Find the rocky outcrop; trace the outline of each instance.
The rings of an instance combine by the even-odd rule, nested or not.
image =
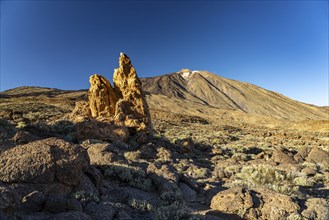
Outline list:
[[[100,75],[95,74],[91,76],[89,81],[91,86],[88,93],[89,105],[91,112],[92,117],[105,116],[105,117],[109,116],[113,116],[115,112],[115,107],[117,100],[117,93],[115,93],[109,81],[104,77]]]
[[[131,62],[128,56],[122,53],[121,52],[119,60],[119,68],[115,69],[113,78],[114,88],[113,88],[108,80],[103,76],[95,74],[90,77],[90,83],[91,85],[88,94],[90,114],[93,118],[111,118],[119,125],[126,126],[130,128],[134,128],[138,131],[151,129],[151,122],[149,109],[144,96],[141,83]],[[80,112],[76,108],[74,112]]]
[[[117,103],[116,108],[115,116],[117,120],[124,121],[126,126],[131,127],[136,127],[139,129],[144,130],[151,127],[151,122],[149,109],[143,93],[141,81],[140,81],[134,68],[128,56],[122,53],[121,52],[119,60],[119,68],[115,69],[113,79],[115,92],[120,95],[121,100]]]

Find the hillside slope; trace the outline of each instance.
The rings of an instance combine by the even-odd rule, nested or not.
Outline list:
[[[141,79],[144,90],[153,95],[164,95],[170,98],[176,98],[181,99],[195,103],[201,104],[226,110],[239,110],[246,113],[272,117],[280,119],[286,119],[296,121],[311,119],[329,119],[329,112],[324,108],[295,101],[278,93],[267,90],[252,84],[237,81],[218,76],[206,71],[192,71],[185,69],[175,73],[160,76]]]

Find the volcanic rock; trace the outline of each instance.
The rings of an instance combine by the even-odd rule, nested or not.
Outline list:
[[[109,81],[104,77],[100,75],[95,74],[91,76],[90,75],[90,80],[89,80],[91,85],[88,94],[89,101],[89,105],[91,112],[92,117],[105,116],[113,116],[115,112],[115,105],[117,101],[117,95],[113,90],[111,86]]]
[[[239,187],[228,189],[220,192],[215,196],[213,198],[211,202],[211,208],[225,213],[232,214],[236,214],[243,215],[244,218],[251,219],[279,219],[282,217],[286,217],[293,213],[297,213],[299,206],[288,196],[270,191],[268,190],[260,189],[256,191],[247,190]],[[241,210],[245,210],[242,214]],[[273,212],[274,209],[277,212]]]
[[[306,205],[307,209],[305,209],[302,213],[303,216],[308,219],[315,219],[324,220],[328,219],[329,213],[329,202],[322,198],[311,198],[306,201]]]
[[[2,182],[13,183],[48,183],[52,182],[56,179],[60,182],[69,185],[76,185],[79,183],[82,173],[89,164],[89,160],[87,155],[83,148],[64,141],[57,138],[50,138],[42,140],[36,141],[23,145],[18,145],[18,146],[5,151],[0,154],[0,179]]]
[[[75,124],[76,136],[77,140],[95,139],[107,141],[114,141],[118,140],[122,141],[127,139],[129,135],[129,132],[127,128],[123,126],[118,126],[110,122],[103,122],[92,119],[90,120],[83,121]]]
[[[103,76],[95,74],[90,77],[90,83],[91,85],[88,93],[90,116],[99,120],[115,121],[119,125],[129,127],[133,131],[151,130],[151,122],[149,109],[142,89],[142,85],[128,56],[122,53],[121,52],[119,60],[119,68],[115,69],[113,78],[114,88],[113,88],[108,80]],[[85,110],[86,105],[79,103],[79,107],[77,104],[72,118],[79,118],[78,115],[88,115],[88,111]]]
[[[116,112],[116,117],[121,119],[123,114],[123,116],[125,123],[128,127],[136,127],[136,125],[138,129],[144,130],[152,125],[151,124],[149,109],[142,89],[142,85],[132,64],[128,56],[122,53],[121,52],[119,60],[119,68],[115,69],[113,79],[114,85],[114,89],[120,96],[124,101],[117,103]]]

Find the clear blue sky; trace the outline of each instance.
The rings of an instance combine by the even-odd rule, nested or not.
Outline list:
[[[160,75],[177,71],[184,67],[194,70],[206,70],[228,78],[249,82],[270,90],[276,91],[296,100],[319,105],[328,105],[328,1],[170,1],[49,1],[1,1],[1,91],[19,86],[29,85],[68,89],[89,89],[88,77],[95,72],[112,79],[113,69],[117,67],[119,54],[122,51],[130,57],[140,77]]]

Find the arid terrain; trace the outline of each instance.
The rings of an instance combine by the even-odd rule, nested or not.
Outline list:
[[[19,87],[0,93],[0,219],[191,219],[310,219],[329,220],[329,109],[298,102],[278,94],[247,83],[226,79],[204,71],[192,71],[185,69],[179,72],[157,77],[141,79],[149,110],[143,119],[147,127],[151,127],[146,117],[150,112],[152,131],[131,124],[136,123],[128,117],[119,126],[107,118],[98,108],[97,95],[95,103],[97,119],[82,119],[77,117],[84,108],[77,108],[78,103],[87,103],[91,96],[89,90],[69,91],[38,87]],[[121,90],[117,103],[125,103],[130,101]],[[119,91],[115,85],[113,91]],[[125,106],[120,110],[125,113]]]

